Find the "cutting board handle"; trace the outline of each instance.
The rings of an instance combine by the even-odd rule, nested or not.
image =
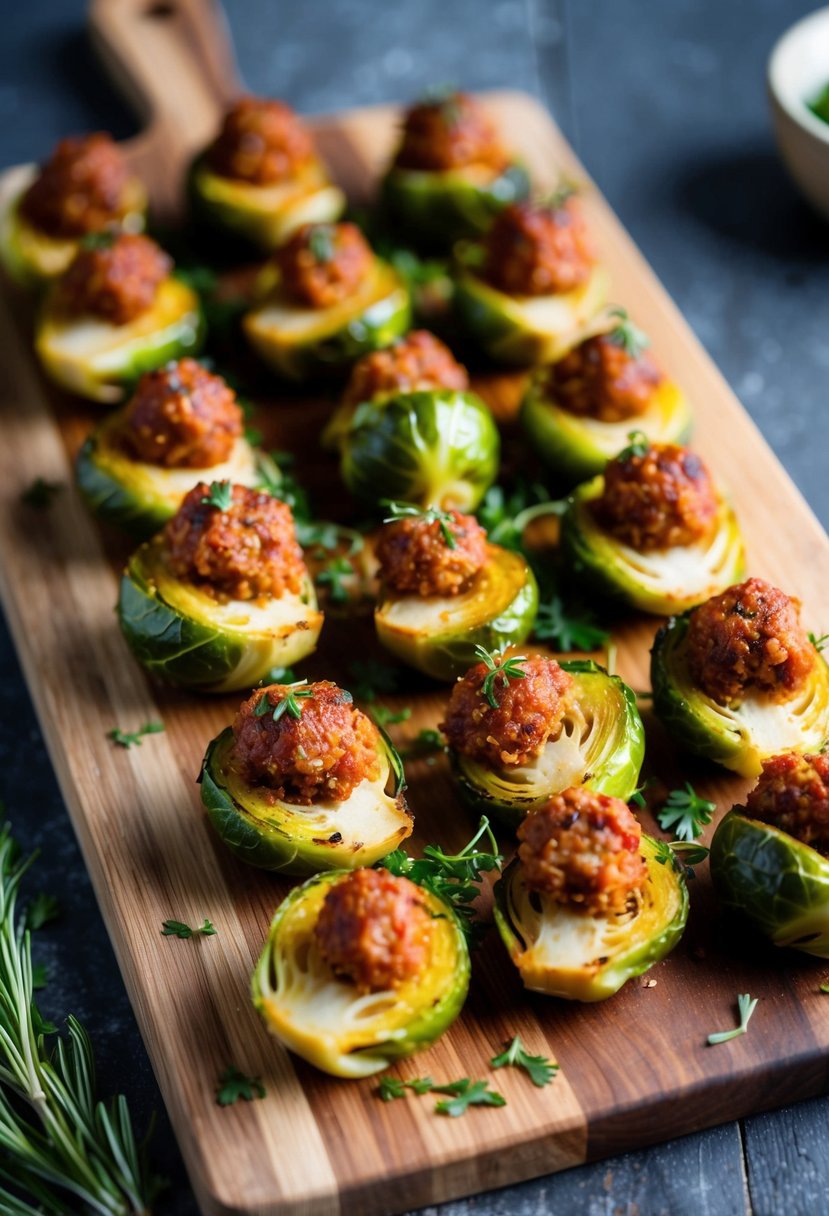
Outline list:
[[[241,91],[230,37],[223,12],[217,0],[90,0],[88,11],[89,34],[116,83],[146,122],[141,134],[123,146],[131,164],[149,188],[154,214],[165,222],[176,219],[182,206],[184,173],[192,156],[214,136],[226,104]]]

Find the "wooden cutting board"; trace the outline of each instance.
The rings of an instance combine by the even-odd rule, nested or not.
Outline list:
[[[3,346],[0,547],[2,597],[63,792],[202,1210],[206,1213],[391,1213],[510,1183],[820,1093],[828,1087],[829,1001],[817,991],[827,966],[770,948],[720,920],[705,865],[696,871],[688,930],[675,954],[603,1005],[581,1007],[524,993],[493,930],[474,958],[472,989],[463,1015],[439,1044],[395,1070],[402,1077],[487,1078],[508,1100],[503,1109],[473,1109],[456,1121],[434,1115],[429,1097],[382,1104],[374,1081],[344,1082],[321,1075],[271,1040],[248,1001],[249,978],[273,912],[288,884],[246,867],[228,854],[204,820],[195,779],[206,742],[228,723],[239,698],[204,699],[151,686],[126,651],[113,612],[124,542],[99,530],[71,488],[71,458],[98,414],[46,388],[30,355],[27,308],[6,292],[0,296],[0,334]],[[829,543],[813,516],[542,108],[526,95],[502,92],[486,98],[509,143],[526,158],[540,187],[552,186],[561,171],[583,184],[584,206],[613,279],[613,295],[651,335],[658,360],[689,393],[698,421],[695,445],[734,497],[748,544],[749,568],[802,598],[807,627],[824,631],[829,593]],[[131,149],[163,211],[174,213],[182,161],[211,131],[223,100],[236,91],[231,60],[199,5],[98,1],[93,10],[98,36],[141,91],[154,122]],[[319,146],[354,201],[367,200],[395,141],[396,111],[381,106],[314,122]],[[280,398],[277,388],[258,416],[268,445],[297,452],[299,474],[336,509],[336,468],[313,444],[328,404]],[[409,765],[409,799],[416,818],[415,851],[430,840],[459,847],[472,833],[442,761]],[[678,764],[665,737],[646,712],[650,766],[670,781],[686,775],[723,811],[745,792],[745,783],[705,765]],[[301,669],[310,677],[349,678],[343,658],[376,655],[370,621],[327,620],[320,652]],[[550,1088],[536,1089],[516,1070],[489,1073],[488,1060],[517,1032],[531,1051],[556,1058],[562,1070]],[[657,622],[640,618],[623,621],[615,632],[619,672],[637,689],[647,688],[648,650]],[[415,707],[397,741],[439,721],[446,692],[402,672],[399,695],[387,703]],[[222,1109],[213,1100],[218,1077],[230,1063],[263,1080],[266,1099]],[[761,997],[748,1035],[714,1049],[705,1045],[708,1032],[733,1025],[737,992]],[[112,746],[105,732],[160,718],[167,730],[129,751]],[[20,504],[20,494],[37,476],[66,485],[51,509],[38,513]],[[195,924],[206,915],[219,929],[213,938],[187,941],[161,937],[161,921],[173,917]],[[148,84],[148,66],[162,64],[163,89]],[[16,173],[9,171],[0,189],[13,189]]]

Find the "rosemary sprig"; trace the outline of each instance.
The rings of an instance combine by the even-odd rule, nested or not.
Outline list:
[[[267,694],[261,697],[254,710],[255,717],[262,718],[272,711],[273,722],[279,721],[281,717],[287,713],[291,718],[298,720],[301,716],[303,706],[299,703],[300,699],[314,697],[313,688],[307,686],[307,680],[305,679],[287,686],[289,692],[273,707]]]
[[[451,513],[435,507],[421,508],[413,504],[383,499],[382,504],[388,508],[390,513],[388,517],[384,518],[383,523],[391,523],[407,517],[422,519],[427,523],[437,522],[444,542],[448,548],[453,550],[457,548],[457,540],[450,527],[454,522],[454,518]]]
[[[488,670],[481,687],[484,696],[490,706],[497,709],[500,705],[496,693],[496,686],[506,687],[510,680],[526,678],[526,673],[520,665],[526,662],[526,656],[521,655],[504,658],[502,654],[490,652],[478,644],[475,648],[475,653],[479,661],[484,663]]]
[[[737,998],[739,1015],[739,1025],[731,1030],[709,1034],[707,1038],[708,1045],[717,1045],[747,1033],[749,1021],[758,1003],[759,998],[753,998],[748,994],[739,994]]]

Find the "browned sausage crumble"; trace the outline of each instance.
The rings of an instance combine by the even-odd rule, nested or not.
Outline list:
[[[739,701],[749,692],[761,693],[778,702],[790,699],[802,686],[814,667],[816,652],[800,622],[800,603],[763,579],[752,578],[710,599],[691,612],[687,632],[687,661],[691,678],[700,689],[718,703],[726,705]]]
[[[465,368],[457,362],[447,346],[427,330],[415,330],[385,349],[369,353],[360,358],[353,368],[343,396],[343,404],[350,405],[381,399],[400,393],[443,388],[465,391],[469,386],[469,379]]]
[[[441,727],[452,749],[491,768],[523,765],[539,755],[547,742],[558,738],[567,706],[567,697],[574,680],[555,660],[531,656],[520,665],[525,677],[512,679],[502,677],[495,680],[494,693],[499,708],[492,707],[483,692],[483,683],[490,669],[483,663],[476,664],[453,687]]]
[[[207,163],[212,170],[222,176],[259,185],[271,185],[291,177],[315,156],[311,137],[292,108],[282,101],[245,96],[237,100],[225,115],[219,134],[207,154]]]
[[[268,494],[239,485],[232,486],[232,503],[225,511],[204,501],[210,494],[209,486],[202,481],[185,496],[177,512],[167,523],[164,531],[169,567],[178,578],[199,584],[203,589],[234,600],[251,600],[261,597],[278,598],[287,592],[298,594],[304,586],[306,574],[302,551],[297,541],[292,513],[287,505]]]
[[[229,459],[235,442],[243,434],[243,416],[234,392],[220,376],[212,374],[193,358],[185,358],[142,375],[124,413],[123,439],[138,460],[170,468],[210,468]]]
[[[284,711],[275,722],[272,712],[291,691],[288,686],[276,684],[258,690],[241,705],[233,725],[235,741],[232,764],[250,784],[268,787],[278,799],[300,805],[346,801],[363,779],[375,780],[381,771],[378,756],[379,735],[373,722],[353,705],[350,694],[327,680],[308,685],[311,695],[295,699],[301,713],[298,719]],[[263,714],[261,701],[267,701],[268,708]]]
[[[633,896],[642,890],[647,874],[645,862],[640,855],[641,826],[623,801],[578,786],[564,791],[528,814],[518,829],[518,855],[528,888],[592,915],[612,915],[624,912]]]
[[[829,857],[829,756],[823,754],[807,755],[790,752],[766,759],[756,788],[746,798],[746,810],[750,817],[767,823],[785,832],[824,855]]]
[[[337,224],[308,224],[301,226],[276,253],[275,259],[285,291],[296,303],[313,308],[328,308],[351,296],[367,275],[373,262],[372,251],[356,224],[346,222]]]
[[[569,292],[587,281],[595,261],[594,249],[583,217],[575,200],[569,199],[556,209],[529,202],[513,203],[500,212],[485,239],[485,256],[483,277],[497,289],[511,296],[539,296]]]
[[[144,235],[118,234],[110,242],[91,248],[80,248],[56,287],[58,306],[71,316],[91,315],[116,325],[128,324],[152,306],[160,286],[172,269],[172,260],[154,241]]]
[[[643,456],[632,453],[608,462],[605,470],[603,493],[593,502],[593,512],[600,526],[618,540],[642,553],[698,543],[710,535],[715,525],[718,508],[717,496],[707,468],[696,454],[683,447],[671,444],[653,444]]]
[[[610,423],[622,421],[639,416],[648,408],[655,390],[665,378],[645,351],[633,357],[606,333],[585,339],[550,368],[546,383],[547,391],[557,404],[570,413]]]
[[[380,578],[385,585],[400,594],[412,594],[426,598],[434,596],[455,596],[467,590],[475,576],[487,562],[487,534],[474,517],[452,510],[433,520],[427,516],[407,517],[385,524],[380,533],[376,546],[376,557],[380,564]],[[447,543],[444,528],[452,536],[454,547]]]
[[[327,893],[314,929],[314,938],[322,957],[337,977],[352,982],[359,993],[380,992],[395,988],[417,976],[427,962],[433,924],[422,889],[404,877],[395,876],[383,869],[358,869],[333,885]]]
[[[405,169],[442,172],[477,165],[487,166],[499,173],[509,161],[501,144],[494,125],[484,108],[470,94],[455,92],[443,97],[421,101],[412,106],[404,116],[401,144],[394,161],[396,166]]]
[[[60,141],[21,200],[20,212],[28,222],[50,236],[70,239],[103,229],[120,221],[126,212],[125,196],[129,175],[123,156],[109,134],[97,132],[86,136],[67,138]]]

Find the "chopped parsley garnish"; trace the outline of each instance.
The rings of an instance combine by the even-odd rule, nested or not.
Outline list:
[[[620,462],[625,462],[635,457],[642,458],[646,456],[650,448],[651,444],[649,437],[642,430],[631,430],[628,434],[629,443],[618,455],[615,459]]]
[[[264,1098],[266,1090],[258,1078],[252,1078],[247,1076],[234,1066],[229,1066],[220,1078],[216,1093],[216,1102],[221,1106],[232,1105],[241,1099],[247,1101]]]
[[[63,483],[48,481],[38,476],[20,495],[20,503],[37,510],[44,510],[50,507],[59,493],[64,489]]]
[[[535,1087],[544,1087],[553,1081],[560,1067],[544,1056],[535,1056],[528,1054],[521,1042],[520,1037],[516,1035],[505,1051],[491,1059],[490,1063],[493,1069],[498,1069],[507,1066],[524,1069]]]
[[[335,254],[334,231],[331,225],[316,225],[312,229],[308,239],[308,247],[315,261],[319,264],[325,264],[334,260]]]
[[[829,632],[823,634],[819,636],[816,635],[812,632],[808,632],[808,639],[818,652],[822,652],[829,644]]]
[[[350,595],[344,580],[354,576],[354,564],[347,557],[337,556],[328,561],[315,577],[316,585],[327,587],[329,596],[333,603],[342,604],[348,602]]]
[[[561,652],[580,651],[591,652],[607,645],[610,635],[608,631],[595,623],[595,618],[589,610],[578,612],[567,609],[561,597],[554,593],[548,601],[540,603],[533,631],[536,640],[549,642],[552,648]]]
[[[431,1092],[450,1095],[451,1096],[435,1104],[435,1113],[452,1117],[462,1116],[470,1106],[477,1105],[496,1107],[506,1106],[506,1099],[499,1092],[489,1089],[487,1081],[472,1081],[466,1077],[442,1086],[434,1086]]]
[[[634,359],[638,358],[650,344],[650,338],[630,320],[627,310],[621,307],[617,307],[610,310],[610,315],[617,318],[618,323],[607,334],[608,340],[623,349],[627,355]]]
[[[661,809],[656,812],[656,818],[663,831],[673,831],[676,840],[688,842],[696,840],[702,833],[704,827],[710,823],[716,808],[714,803],[698,796],[690,782],[686,782],[684,788],[672,790]]]
[[[407,517],[421,519],[427,523],[438,523],[442,538],[447,547],[453,550],[457,548],[457,540],[450,527],[454,522],[454,518],[451,513],[435,507],[421,508],[414,504],[382,499],[382,505],[389,509],[390,515],[383,519],[383,523],[391,523]]]
[[[172,919],[163,921],[161,933],[165,936],[174,936],[183,940],[189,939],[195,936],[213,936],[217,932],[211,921],[206,918],[201,926],[193,928],[182,922]]]
[[[370,702],[376,700],[378,694],[394,692],[398,685],[399,675],[398,670],[376,659],[355,660],[349,665],[350,687],[355,699]]]
[[[736,1028],[726,1031],[710,1034],[707,1039],[708,1045],[716,1045],[730,1040],[747,1032],[749,1021],[758,1003],[759,998],[753,998],[748,994],[739,994],[737,998],[740,1022]]]
[[[302,707],[299,700],[313,697],[314,693],[313,688],[307,686],[307,678],[287,686],[289,690],[274,707],[267,693],[258,701],[254,710],[255,717],[260,718],[265,717],[272,709],[272,717],[274,722],[278,722],[285,713],[297,721],[302,715]]]
[[[232,484],[230,480],[211,481],[208,494],[202,497],[201,502],[222,511],[228,510],[233,502]]]
[[[407,748],[401,752],[403,760],[427,758],[446,751],[446,745],[442,735],[437,729],[425,728],[420,730]]]
[[[395,725],[405,722],[411,717],[412,711],[411,707],[405,707],[399,711],[392,710],[385,706],[378,704],[371,704],[369,707],[369,712],[379,726],[384,727]]]
[[[489,705],[493,708],[499,708],[499,702],[495,691],[498,684],[502,687],[506,687],[510,680],[526,678],[526,673],[520,665],[526,662],[526,656],[513,656],[505,659],[501,653],[487,651],[483,646],[475,645],[475,653],[479,661],[483,662],[488,670],[482,684],[481,690]]]
[[[126,732],[116,727],[107,732],[106,736],[118,746],[128,749],[134,746],[140,746],[145,736],[164,732],[165,728],[163,724],[158,722],[147,722],[133,732]]]
[[[407,1089],[419,1095],[429,1092],[435,1088],[435,1084],[431,1077],[416,1078],[406,1081],[387,1075],[380,1079],[378,1089],[379,1095],[383,1101],[388,1102],[405,1097]]]

